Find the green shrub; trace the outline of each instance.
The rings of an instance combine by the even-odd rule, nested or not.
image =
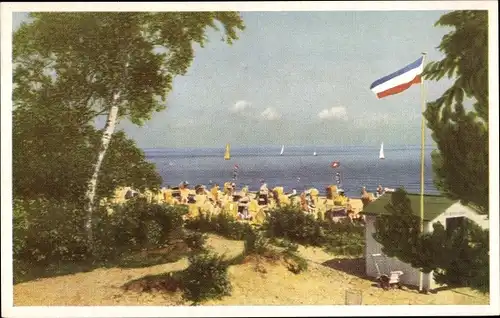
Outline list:
[[[28,233],[28,229],[27,212],[23,205],[21,200],[14,200],[13,209],[13,257],[16,258],[23,253],[26,247],[27,243]]]
[[[297,254],[289,250],[287,250],[283,252],[287,265],[287,269],[295,274],[298,274],[308,269],[308,264],[306,260]]]
[[[133,249],[140,247],[157,247],[165,244],[173,232],[178,232],[183,226],[183,215],[187,213],[186,207],[179,205],[150,204],[145,200],[141,198],[137,199],[133,199],[122,205],[116,205],[112,207],[114,211],[109,217],[111,225],[111,235],[118,244],[123,248]]]
[[[249,230],[245,236],[244,245],[244,250],[246,255],[255,254],[263,254],[270,249],[267,247],[269,246],[268,239],[263,236],[261,232],[257,232],[255,231]]]
[[[205,213],[201,213],[198,217],[191,219],[187,221],[185,227],[192,230],[203,232],[209,232],[217,234],[225,237],[230,239],[239,240],[243,240],[247,231],[251,230],[251,226],[247,223],[243,223],[238,221],[232,216],[226,213],[222,213],[215,215],[210,215]]]
[[[182,279],[184,291],[183,297],[188,300],[192,301],[196,304],[202,301],[213,298],[220,298],[223,296],[230,295],[232,288],[227,272],[228,268],[228,264],[224,261],[222,256],[212,253],[207,252],[207,253],[196,254],[189,257],[189,266],[182,275]]]
[[[270,210],[265,222],[264,225],[268,236],[285,237],[295,242],[306,245],[320,245],[325,242],[321,227],[321,223],[316,221],[314,216],[304,213],[299,206],[292,205]]]
[[[285,239],[281,242],[277,243],[278,246],[284,247],[292,251],[297,251],[298,247],[296,243],[307,245],[320,246],[324,247],[326,251],[335,254],[349,256],[358,256],[363,254],[364,244],[364,227],[347,222],[340,222],[336,223],[320,219],[316,219],[311,215],[305,214],[298,206],[288,206],[271,210],[269,216],[264,224],[267,236],[272,238],[277,237]]]
[[[14,256],[19,260],[32,263],[46,264],[61,260],[64,261],[74,261],[84,259],[87,252],[85,235],[83,226],[85,213],[75,204],[43,199],[20,201],[22,200],[14,200],[13,215],[13,232]]]
[[[204,246],[208,237],[204,234],[199,232],[193,232],[188,234],[187,234],[184,240],[186,242],[187,246],[193,250],[198,251],[204,250]]]
[[[285,238],[285,239],[276,242],[275,244],[280,247],[286,248],[286,250],[291,252],[295,252],[297,251],[299,246],[298,245],[297,243],[292,242]]]
[[[42,265],[51,264],[61,261],[74,261],[89,260],[85,230],[84,229],[85,212],[77,203],[60,202],[41,198],[34,200],[15,200],[13,208],[13,239],[14,257],[19,261]],[[93,258],[105,260],[125,251],[146,247],[159,246],[165,243],[169,234],[182,228],[182,215],[186,213],[186,209],[180,206],[172,206],[149,204],[141,200],[133,200],[123,205],[112,206],[113,213],[109,215],[105,207],[99,207],[95,212],[93,221],[95,246]]]

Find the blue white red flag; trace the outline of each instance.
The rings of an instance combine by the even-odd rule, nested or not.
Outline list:
[[[370,89],[376,94],[377,98],[382,98],[388,96],[397,94],[403,92],[414,84],[421,83],[421,75],[423,72],[423,56],[421,58],[399,70],[393,73],[383,77],[377,80],[371,84]]]

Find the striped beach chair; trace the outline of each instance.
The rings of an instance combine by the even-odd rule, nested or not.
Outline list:
[[[229,201],[225,203],[223,211],[228,214],[231,215],[236,218],[237,216],[238,209],[238,205],[237,202],[233,202]]]
[[[280,204],[281,206],[286,205],[290,205],[291,203],[291,199],[286,195],[282,194],[279,196]]]
[[[260,209],[259,205],[258,204],[257,200],[253,199],[254,200],[250,200],[249,208],[249,212],[253,219],[256,215]]]
[[[188,217],[191,218],[195,218],[199,216],[200,209],[199,208],[196,204],[187,204],[188,208]]]
[[[253,218],[253,223],[256,224],[263,224],[266,218],[266,214],[265,213],[263,208],[259,209]]]

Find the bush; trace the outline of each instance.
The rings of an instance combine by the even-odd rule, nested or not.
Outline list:
[[[198,251],[204,250],[204,246],[208,237],[204,234],[199,232],[193,232],[188,234],[187,234],[184,240],[186,242],[187,246],[193,250]]]
[[[60,261],[75,261],[88,260],[92,257],[88,253],[86,235],[84,228],[85,213],[79,204],[44,199],[34,200],[15,200],[13,210],[13,240],[14,256],[16,260],[40,265],[53,264]],[[149,204],[141,200],[134,200],[124,205],[117,205],[112,207],[114,212],[109,216],[104,206],[97,209],[94,214],[94,257],[101,260],[106,260],[122,252],[138,248],[162,245],[168,238],[169,234],[181,228],[183,223],[182,216],[186,211],[183,207]]]
[[[300,256],[295,253],[288,250],[287,249],[284,253],[286,264],[287,262],[287,267],[289,271],[293,272],[294,274],[298,274],[308,269],[308,264],[306,260]]]
[[[247,231],[251,230],[251,226],[247,223],[243,223],[238,221],[232,216],[226,213],[221,213],[216,215],[212,215],[204,213],[200,213],[198,217],[191,219],[187,221],[185,227],[192,230],[203,232],[209,232],[217,234],[225,237],[230,239],[239,240],[244,240]]]
[[[249,230],[245,236],[244,246],[244,250],[246,255],[255,254],[263,254],[269,250],[268,245],[269,245],[268,240],[268,239],[263,236],[262,233]]]
[[[15,200],[13,210],[13,240],[14,256],[18,260],[36,264],[46,264],[58,261],[74,261],[84,259],[87,252],[85,235],[84,230],[84,213],[76,204],[72,204],[65,202],[59,202],[52,200],[42,199],[32,200]]]
[[[323,246],[327,252],[349,256],[355,256],[362,255],[364,247],[364,227],[347,222],[334,223],[320,219],[316,219],[311,215],[305,214],[298,206],[288,206],[271,210],[269,216],[264,224],[267,236],[272,238],[277,237],[284,238],[283,242],[275,242],[279,246],[284,247],[292,251],[298,251],[297,243],[306,245]]]
[[[28,232],[27,212],[23,205],[21,200],[14,200],[13,209],[13,257],[16,258],[25,250],[27,244]]]
[[[105,236],[102,241],[105,245],[118,247],[124,250],[132,250],[137,248],[152,247],[158,247],[164,245],[170,238],[173,233],[177,233],[182,230],[183,222],[182,216],[187,213],[187,209],[183,206],[174,206],[158,204],[149,204],[145,199],[140,198],[133,199],[122,205],[116,205],[112,207],[114,212],[108,216],[101,214],[101,217],[107,220],[101,220],[102,225],[98,230]],[[109,228],[109,233],[102,233],[102,228]],[[107,241],[113,244],[106,244]]]
[[[190,265],[184,272],[182,277],[184,292],[184,298],[195,303],[196,304],[202,301],[213,298],[220,298],[223,296],[230,295],[232,288],[227,272],[228,264],[223,259],[223,257],[213,253],[203,253],[190,256],[189,261]]]
[[[308,245],[320,245],[325,242],[321,227],[321,223],[316,221],[313,216],[303,212],[300,207],[291,205],[270,210],[265,222],[264,225],[268,236],[284,237],[301,244]]]
[[[292,252],[296,252],[298,249],[298,244],[290,241],[288,239],[284,239],[280,241],[276,241],[275,244],[276,245],[280,247],[286,248],[286,250]]]

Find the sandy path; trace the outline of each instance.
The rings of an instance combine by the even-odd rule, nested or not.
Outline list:
[[[284,266],[266,264],[266,273],[255,272],[255,264],[250,263],[229,267],[229,273],[233,288],[232,295],[219,300],[208,301],[205,305],[283,305],[306,304],[310,305],[333,304],[343,305],[345,301],[345,291],[351,289],[362,290],[363,304],[488,304],[488,296],[480,295],[468,289],[442,291],[437,294],[423,295],[411,290],[398,290],[384,291],[373,286],[371,281],[320,264],[327,261],[333,262],[332,257],[318,248],[306,248],[300,247],[299,252],[310,261],[308,271],[296,275],[288,271]],[[130,269],[113,268],[109,269],[99,269],[89,272],[42,279],[14,285],[14,305],[19,306],[63,306],[71,305],[75,306],[124,305],[184,305],[180,293],[170,294],[125,292],[120,287],[127,282],[148,275],[152,275],[185,269],[188,264],[186,258],[177,262],[144,268]],[[243,249],[243,242],[227,240],[210,234],[208,245],[219,253],[225,253],[229,257],[238,255]]]

